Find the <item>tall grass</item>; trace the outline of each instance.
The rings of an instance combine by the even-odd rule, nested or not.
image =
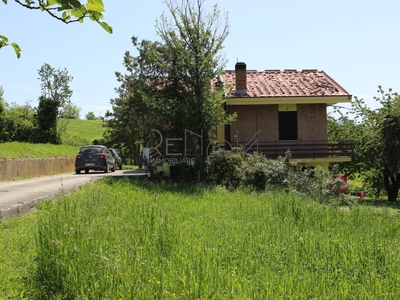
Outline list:
[[[79,192],[55,202],[44,202],[38,215],[37,258],[29,284],[30,297],[46,299],[295,299],[397,299],[400,286],[399,219],[388,210],[377,211],[369,207],[354,206],[346,209],[333,205],[322,205],[293,194],[275,192],[252,194],[244,190],[229,192],[221,188],[206,188],[198,186],[181,186],[135,181],[110,179],[85,187]]]
[[[25,297],[27,290],[25,283],[34,264],[34,258],[36,254],[35,239],[37,228],[36,216],[32,215],[0,222],[0,299],[30,299]]]

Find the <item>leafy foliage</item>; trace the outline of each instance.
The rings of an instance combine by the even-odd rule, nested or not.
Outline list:
[[[224,41],[229,33],[229,26],[227,20],[227,14],[221,21],[221,14],[218,5],[214,5],[212,12],[207,15],[204,11],[204,0],[190,1],[182,1],[180,7],[175,1],[169,0],[166,4],[172,16],[171,23],[166,16],[162,15],[160,21],[156,23],[157,32],[165,46],[155,65],[161,74],[168,77],[161,99],[166,100],[171,103],[173,108],[170,112],[174,115],[169,119],[174,121],[174,129],[182,132],[183,127],[197,133],[202,133],[202,144],[207,145],[211,139],[211,131],[214,125],[225,124],[227,116],[221,109],[224,99],[222,91],[212,88],[210,82],[216,76],[222,73],[225,63],[220,53]],[[198,152],[200,179],[204,180],[204,153]]]
[[[20,141],[21,142],[33,142],[34,140],[36,129],[36,123],[35,112],[28,101],[25,105],[18,105],[14,103],[9,104],[5,100],[0,97],[0,142]]]
[[[399,171],[400,165],[400,115],[398,114],[386,115],[383,122],[382,132],[383,142],[383,154],[386,159],[388,163],[388,167],[389,171],[392,175],[396,175]]]
[[[18,44],[17,44],[14,42],[9,42],[8,38],[2,35],[0,35],[0,49],[6,46],[11,45],[15,52],[17,56],[17,58],[20,58],[21,54],[21,49]],[[6,0],[2,0],[4,1]]]
[[[96,120],[96,117],[93,111],[88,112],[85,116],[85,119],[88,120]]]
[[[213,152],[208,158],[206,162],[206,169],[207,179],[210,184],[222,185],[231,190],[242,187],[247,188],[253,191],[261,192],[267,189],[282,189],[289,193],[292,192],[309,196],[322,202],[326,201],[332,196],[337,196],[340,192],[343,182],[339,179],[333,179],[328,172],[319,167],[315,168],[309,168],[301,166],[294,162],[290,161],[290,152],[288,151],[285,157],[281,157],[276,160],[269,159],[257,153],[251,155],[240,152],[220,151]]]
[[[342,113],[339,108],[336,110],[340,115],[339,119],[329,118],[328,123],[329,137],[333,140],[351,140],[354,145],[354,149],[351,163],[339,164],[340,170],[344,173],[353,177],[359,174],[363,174],[363,185],[370,193],[374,192],[377,198],[385,189],[391,201],[395,201],[397,196],[394,196],[397,184],[396,176],[392,177],[388,176],[388,165],[387,160],[388,156],[384,154],[384,150],[385,144],[382,133],[382,129],[389,124],[384,125],[385,116],[399,112],[400,106],[400,98],[398,94],[390,89],[386,93],[380,85],[377,92],[379,96],[373,98],[380,103],[381,107],[377,109],[372,109],[367,106],[363,99],[355,98],[349,111]]]
[[[126,52],[123,63],[129,74],[122,74],[116,71],[116,76],[121,85],[117,89],[119,97],[111,101],[113,112],[107,111],[105,117],[106,122],[105,143],[120,149],[121,154],[128,159],[130,164],[141,165],[141,156],[140,149],[142,144],[149,145],[151,142],[151,128],[156,128],[162,125],[161,120],[165,114],[157,104],[147,82],[147,77],[143,76],[141,67],[140,58],[131,56],[129,52]],[[146,51],[147,42],[137,43],[136,38],[132,38],[132,42],[138,49],[140,53]]]
[[[385,160],[384,179],[384,184],[389,196],[388,201],[396,201],[400,187],[400,119],[400,114],[397,112],[392,113],[394,114],[386,115],[384,119],[382,129],[383,151],[383,156]]]
[[[62,70],[57,70],[50,66],[49,64],[45,63],[38,72],[41,82],[41,87],[42,95],[39,99],[39,104],[37,108],[37,121],[38,123],[37,142],[46,143],[52,143],[56,144],[61,143],[61,135],[63,131],[65,131],[66,124],[57,127],[57,123],[62,112],[61,108],[64,107],[71,106],[70,98],[73,92],[70,88],[69,84],[73,79],[73,77],[68,75],[68,71],[66,69]]]
[[[20,0],[15,0],[16,3],[28,9],[44,11],[45,12],[52,17],[66,24],[76,22],[82,23],[86,17],[90,19],[90,20],[98,23],[106,31],[111,34],[113,31],[112,27],[103,21],[104,4],[103,4],[102,0],[88,0],[86,4],[83,4],[78,0],[29,0],[24,1]],[[14,42],[9,43],[8,38],[0,34],[0,48],[10,45],[12,46],[18,58],[21,56],[21,48]],[[2,0],[4,4],[7,4],[7,0]]]
[[[222,185],[230,189],[235,189],[240,186],[244,176],[242,168],[244,163],[242,155],[228,151],[224,151],[220,150],[212,153],[208,158],[206,162],[206,166],[207,182],[218,185]]]
[[[76,105],[72,103],[68,102],[63,105],[59,115],[60,118],[73,119],[79,119],[80,117],[80,113],[81,109]]]
[[[58,102],[44,96],[39,97],[39,103],[36,110],[38,123],[38,141],[42,143],[46,143],[59,144],[60,142],[60,138],[57,133],[57,123],[58,109],[59,107]]]
[[[219,53],[222,49],[222,45],[229,32],[229,28],[226,17],[220,27],[220,10],[215,5],[211,14],[206,14],[203,10],[204,0],[182,1],[180,6],[176,1],[168,0],[166,4],[172,17],[171,23],[164,14],[156,24],[156,30],[161,40],[156,42],[144,41],[138,43],[136,38],[131,38],[139,54],[136,58],[126,52],[124,59],[124,64],[128,71],[127,75],[116,74],[121,85],[118,91],[120,97],[112,101],[113,107],[113,112],[107,115],[108,139],[115,137],[127,149],[136,155],[141,145],[152,147],[157,141],[151,134],[151,129],[155,128],[164,136],[183,136],[185,129],[202,136],[202,145],[207,145],[211,138],[213,125],[227,124],[232,120],[221,107],[224,101],[223,91],[211,86],[211,82],[214,77],[222,72],[225,62]],[[187,144],[190,152],[198,156],[199,160],[200,178],[204,172],[204,154],[199,152],[199,139],[193,136]]]

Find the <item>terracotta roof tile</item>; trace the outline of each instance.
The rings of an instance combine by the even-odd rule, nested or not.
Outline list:
[[[247,97],[294,97],[298,96],[302,97],[307,96],[347,96],[350,94],[328,75],[324,71],[314,70],[287,70],[267,70],[263,71],[247,70],[246,74],[247,84]],[[228,70],[218,78],[220,81],[232,85],[232,91],[228,97],[244,97],[235,94],[235,70]]]

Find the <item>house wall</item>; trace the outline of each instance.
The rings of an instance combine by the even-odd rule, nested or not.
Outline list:
[[[231,125],[230,136],[231,143],[236,146],[236,140],[240,143],[249,141],[256,133],[260,128],[261,130],[257,137],[260,140],[276,140],[278,137],[278,105],[252,105],[250,106],[231,106],[231,112],[236,112],[237,116],[237,120]]]
[[[299,140],[310,141],[308,140],[323,141],[328,141],[327,128],[327,119],[326,104],[297,104],[298,118],[298,136]]]
[[[239,105],[231,106],[231,112],[237,112],[237,120],[231,124],[230,135],[230,140],[233,146],[236,146],[236,141],[242,144],[251,140],[258,130],[261,130],[256,137],[260,141],[279,141],[278,116],[278,105],[274,104],[272,105]],[[327,121],[326,104],[297,104],[298,132],[298,136],[299,140],[308,141],[314,140],[327,141]]]

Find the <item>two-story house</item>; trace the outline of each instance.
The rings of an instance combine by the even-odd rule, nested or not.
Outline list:
[[[321,166],[327,170],[329,162],[339,162],[350,161],[351,149],[351,143],[328,141],[327,122],[327,107],[334,104],[351,102],[352,96],[334,80],[323,71],[315,70],[267,70],[263,71],[247,70],[245,62],[237,62],[234,70],[229,70],[214,80],[215,84],[224,86],[226,93],[226,105],[225,109],[232,113],[236,112],[238,118],[232,124],[218,127],[216,131],[218,145],[228,150],[237,147],[249,153],[258,151],[271,158],[282,157],[289,148],[293,160],[305,165]]]

